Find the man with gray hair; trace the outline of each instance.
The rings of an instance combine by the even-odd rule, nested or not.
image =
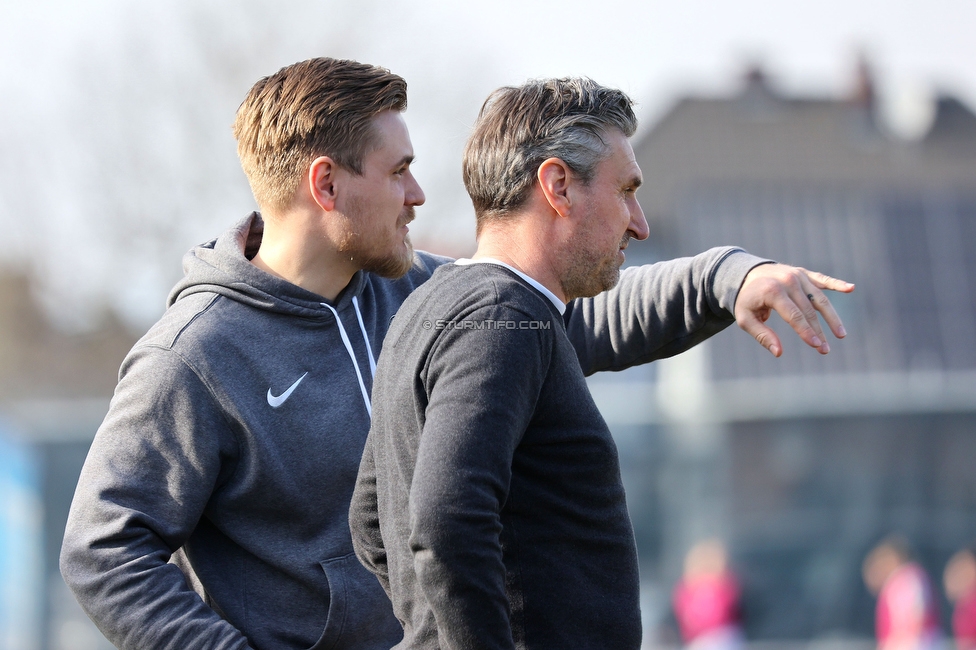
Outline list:
[[[674,334],[679,323],[686,335],[699,341],[730,323],[739,308],[735,292],[716,296],[701,316],[675,297],[673,277],[649,284],[656,293],[650,300],[629,289],[650,267],[619,271],[629,239],[646,239],[649,230],[635,195],[643,177],[628,141],[637,123],[628,96],[584,78],[536,81],[495,91],[485,103],[464,154],[464,179],[478,219],[478,249],[473,258],[442,266],[403,303],[388,333],[375,376],[373,419],[350,508],[350,525],[357,556],[380,580],[405,631],[398,648],[578,648],[637,649],[641,642],[637,553],[612,437],[587,388],[583,375],[605,369],[619,369],[678,353]],[[594,296],[583,308],[604,311],[623,334],[607,346],[580,351],[571,345],[573,299]],[[798,273],[793,293],[819,309],[839,337],[843,329],[820,289],[852,290],[853,286],[824,276]],[[694,294],[722,273],[721,259],[735,248],[713,258],[696,258],[693,276],[704,280],[682,288]],[[606,292],[617,283],[614,309],[606,309]]]

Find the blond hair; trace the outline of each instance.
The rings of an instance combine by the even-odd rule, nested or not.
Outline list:
[[[315,58],[288,66],[258,81],[251,89],[237,111],[233,131],[238,143],[238,155],[258,205],[263,209],[285,209],[289,206],[312,161],[319,156],[329,156],[339,165],[357,174],[362,174],[364,157],[376,143],[371,119],[385,110],[405,111],[407,100],[405,80],[386,69],[353,61],[328,58]]]

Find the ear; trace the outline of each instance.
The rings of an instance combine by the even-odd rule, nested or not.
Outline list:
[[[321,156],[312,161],[309,167],[307,181],[311,197],[323,210],[329,212],[335,210],[336,198],[336,188],[335,183],[338,170],[338,166],[330,157]]]
[[[560,216],[564,217],[568,216],[571,206],[571,200],[569,194],[569,188],[572,181],[572,172],[564,161],[558,158],[549,158],[540,165],[537,174],[540,189],[552,209]]]

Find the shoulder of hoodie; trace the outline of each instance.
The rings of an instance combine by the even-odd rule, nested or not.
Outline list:
[[[240,322],[234,322],[237,318],[250,319],[262,311],[209,291],[203,291],[181,298],[168,308],[163,315],[136,344],[135,348],[147,346],[173,350],[182,340],[190,339],[193,345],[206,345],[208,341],[228,335],[236,335]],[[369,273],[366,282],[375,292],[385,294],[399,303],[416,288],[428,280],[437,268],[453,261],[451,258],[416,250],[411,270],[402,277],[395,280],[377,277]],[[275,316],[282,326],[299,319],[299,316],[282,315]]]
[[[207,338],[217,331],[214,326],[224,320],[218,315],[214,317],[213,308],[219,301],[234,303],[217,293],[208,291],[194,294],[181,299],[168,308],[156,323],[137,341],[132,351],[142,348],[153,348],[173,350],[189,331],[193,339],[198,340]],[[224,326],[219,328],[229,330],[231,326],[229,322]]]

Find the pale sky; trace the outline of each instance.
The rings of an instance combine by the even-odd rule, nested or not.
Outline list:
[[[165,294],[179,274],[181,251],[216,235],[254,207],[237,162],[229,127],[238,104],[253,81],[287,64],[319,54],[352,58],[388,67],[408,80],[410,101],[407,117],[417,155],[415,171],[429,198],[412,227],[416,243],[467,251],[473,246],[473,216],[460,182],[460,150],[482,100],[494,88],[534,77],[584,75],[627,91],[637,100],[643,128],[649,128],[674,101],[687,94],[720,95],[734,92],[747,63],[760,62],[784,92],[838,96],[850,89],[857,52],[864,52],[874,65],[882,104],[904,130],[924,123],[926,100],[936,91],[951,92],[976,107],[976,0],[784,2],[780,0],[564,1],[499,0],[480,4],[445,0],[330,2],[183,0],[150,4],[119,0],[0,0],[0,211],[6,246],[0,249],[0,265],[31,265],[44,303],[64,325],[80,327],[93,321],[93,308],[106,300],[139,329],[161,314]]]

